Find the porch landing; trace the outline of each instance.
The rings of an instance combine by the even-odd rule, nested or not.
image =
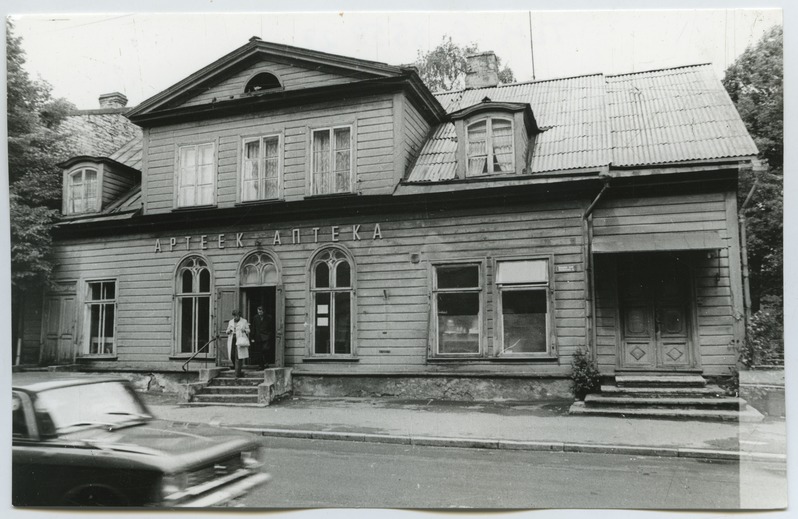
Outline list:
[[[702,376],[693,374],[635,374],[619,375],[615,376],[615,385],[605,385],[601,387],[601,392],[587,395],[584,402],[577,401],[571,406],[569,413],[575,415],[588,415],[676,419],[680,418],[748,422],[761,422],[764,416],[740,398],[726,396],[723,389],[716,385],[709,385]]]

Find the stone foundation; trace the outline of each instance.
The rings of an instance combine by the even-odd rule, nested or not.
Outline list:
[[[468,377],[455,375],[439,376],[412,376],[378,375],[368,376],[314,375],[293,373],[293,395],[300,397],[379,397],[413,399],[435,399],[459,401],[522,401],[571,399],[570,382],[567,378],[533,378],[527,377],[493,378],[488,375]]]

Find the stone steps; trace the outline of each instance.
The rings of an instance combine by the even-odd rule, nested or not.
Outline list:
[[[202,403],[226,404],[235,403],[237,404],[242,403],[246,403],[257,404],[257,391],[253,394],[211,394],[199,393],[194,396],[193,402]]]
[[[213,379],[209,385],[199,390],[193,397],[189,404],[196,405],[216,405],[259,406],[258,399],[258,385],[264,383],[263,372],[244,371],[242,377],[236,378],[233,370],[226,370]]]
[[[614,416],[628,418],[699,419],[704,420],[739,421],[760,421],[764,418],[758,411],[747,406],[746,400],[726,396],[721,388],[715,385],[707,385],[706,380],[700,375],[685,373],[628,373],[616,375],[616,385],[602,385],[600,393],[586,395],[584,402],[575,402],[568,413],[576,415]]]

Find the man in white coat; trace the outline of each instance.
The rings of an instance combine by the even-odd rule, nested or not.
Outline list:
[[[239,310],[233,310],[232,314],[233,318],[229,322],[227,327],[228,341],[227,345],[228,357],[233,363],[235,370],[236,379],[242,375],[243,360],[249,358],[249,346],[250,342],[248,336],[250,329],[248,321],[241,317]]]

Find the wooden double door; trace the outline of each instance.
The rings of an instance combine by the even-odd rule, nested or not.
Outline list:
[[[694,343],[692,329],[692,292],[689,268],[674,256],[663,254],[638,254],[620,257],[618,262],[619,282],[618,289],[622,334],[620,358],[620,367],[643,370],[675,370],[695,368]]]

